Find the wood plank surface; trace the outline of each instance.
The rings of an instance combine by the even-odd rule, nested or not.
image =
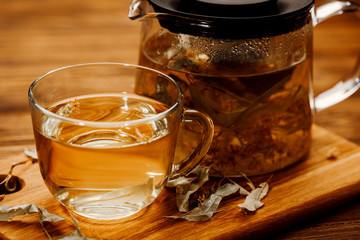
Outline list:
[[[174,189],[165,189],[154,203],[134,217],[117,221],[94,221],[75,215],[80,222],[80,227],[86,236],[97,239],[168,239],[170,235],[178,239],[256,239],[276,233],[284,228],[323,212],[328,211],[346,202],[360,194],[360,147],[318,126],[313,126],[313,142],[310,154],[306,160],[288,169],[274,173],[270,181],[270,191],[264,200],[264,207],[260,209],[254,214],[243,214],[237,205],[245,201],[243,197],[236,196],[225,199],[219,207],[224,210],[216,214],[209,222],[193,222],[163,218],[163,216],[178,215]],[[41,178],[37,164],[29,164],[15,168],[14,174],[22,178],[25,182],[25,187],[17,193],[6,195],[1,204],[13,206],[27,204],[34,204],[47,210],[69,219],[69,213],[50,195]],[[37,218],[29,215],[29,217],[20,217],[0,225],[0,232],[4,239],[16,239],[20,236],[27,236],[26,239],[40,239],[45,237]],[[73,231],[71,224],[56,225],[54,226],[47,226],[47,230],[54,236],[60,233],[69,233]],[[20,153],[5,160],[0,168],[0,172],[6,172],[13,161],[27,160],[24,154]],[[252,177],[252,179],[256,185],[267,180],[270,176]],[[336,159],[328,159],[328,154],[333,148],[339,151]],[[241,186],[246,187],[245,181],[240,181]]]
[[[107,61],[137,63],[140,36],[140,22],[128,20],[127,13],[130,0],[80,0],[76,1],[44,0],[31,1],[21,0],[1,1],[0,14],[0,169],[7,168],[9,159],[23,158],[22,152],[24,148],[34,146],[33,134],[27,100],[27,90],[32,81],[46,72],[58,67],[86,62]],[[314,166],[323,167],[319,162],[333,164],[349,174],[340,176],[329,166],[329,174],[321,175],[324,180],[335,184],[335,189],[339,188],[346,196],[339,196],[331,185],[324,188],[334,192],[328,196],[329,200],[321,205],[323,209],[315,207],[318,200],[313,198],[315,193],[303,196],[298,200],[305,200],[305,196],[312,198],[305,205],[310,208],[296,208],[291,218],[276,214],[276,207],[272,210],[274,192],[283,191],[279,184],[283,180],[280,175],[272,177],[273,188],[265,200],[265,207],[255,215],[243,216],[232,209],[237,207],[233,203],[241,199],[232,199],[224,202],[224,206],[229,206],[229,210],[218,214],[213,218],[222,220],[229,225],[233,225],[231,231],[234,235],[227,234],[219,227],[214,226],[212,221],[207,223],[181,223],[179,228],[188,224],[193,228],[205,229],[199,236],[211,238],[206,232],[215,227],[223,238],[236,238],[238,234],[242,234],[240,229],[245,219],[257,220],[260,216],[266,218],[268,222],[275,218],[279,224],[267,225],[274,229],[282,228],[271,238],[282,239],[360,239],[360,195],[352,195],[358,192],[359,187],[355,183],[354,188],[343,188],[337,184],[349,184],[352,176],[358,176],[352,170],[342,169],[349,165],[321,160]],[[317,93],[332,85],[352,68],[360,48],[360,35],[359,14],[351,13],[344,16],[338,16],[314,28],[314,86]],[[331,139],[343,141],[344,153],[352,154],[351,149],[357,149],[356,144],[360,144],[360,91],[347,100],[315,115],[314,122],[321,127],[316,131],[333,137],[326,137],[329,145],[320,146],[323,152],[331,146]],[[39,237],[36,239],[46,239],[34,215],[7,223],[0,223],[0,239],[27,239],[22,236]],[[162,219],[162,214],[177,212],[173,204],[154,214],[159,217],[148,236],[182,239],[182,232],[178,229],[179,221]],[[34,186],[32,194],[17,197],[8,195],[2,202],[13,205],[20,201],[27,203],[37,200],[40,206],[49,206],[55,202],[48,193],[45,186]],[[131,220],[107,225],[107,230],[101,230],[103,224],[96,224],[90,228],[82,222],[88,236],[96,236],[95,228],[103,238],[111,234],[110,230],[124,227],[133,231],[143,228],[140,224],[134,228],[130,228]],[[261,234],[263,230],[261,224],[250,228],[249,232],[243,239],[253,236],[257,239],[270,237]],[[53,235],[68,232],[73,229],[70,224],[58,224]],[[24,166],[23,172],[27,174],[33,171],[35,181],[39,176],[35,166]],[[125,231],[112,239],[119,239],[123,236],[133,236],[133,239],[140,239],[145,235],[132,235],[131,231]],[[64,210],[58,203],[47,209],[53,213],[65,214]],[[162,231],[161,221],[170,221],[172,231]],[[162,195],[157,201],[161,203],[171,201]],[[153,204],[142,216],[155,209],[157,205]],[[307,181],[306,175],[294,178],[300,181]],[[227,220],[227,216],[235,217],[236,221]],[[286,222],[295,223],[290,229]],[[322,179],[315,179],[315,187]],[[313,185],[311,183],[306,190],[311,191]],[[189,239],[198,239],[190,233]],[[279,203],[288,199],[286,194]],[[354,159],[350,158],[347,163],[353,163]],[[169,196],[173,196],[171,190],[168,190]],[[300,165],[290,171],[296,171]],[[34,192],[41,192],[40,197]],[[257,182],[264,179],[256,179]]]

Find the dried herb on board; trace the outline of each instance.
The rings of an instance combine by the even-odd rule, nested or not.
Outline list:
[[[199,166],[192,171],[198,177],[190,177],[192,178],[183,177],[177,181],[178,185],[174,182],[169,186],[176,186],[176,195],[177,203],[182,203],[178,207],[179,211],[184,213],[180,215],[169,216],[165,216],[166,218],[183,219],[190,221],[206,221],[211,219],[214,214],[221,211],[218,208],[222,199],[227,196],[229,196],[237,192],[241,195],[245,195],[247,196],[244,203],[237,205],[242,209],[253,212],[263,206],[263,204],[260,200],[266,196],[269,190],[269,186],[267,182],[264,182],[259,185],[260,187],[256,188],[249,178],[248,179],[244,173],[243,176],[248,182],[247,184],[251,187],[251,193],[230,179],[230,183],[221,184],[222,180],[218,182],[218,187],[214,188],[214,183],[210,188],[206,183],[210,168],[205,168]],[[189,211],[192,202],[191,197],[194,198],[195,195],[195,201],[199,204]]]
[[[12,164],[5,178],[0,182],[0,186],[3,185],[4,185],[4,189],[6,194],[12,193],[18,190],[19,186],[20,185],[15,182],[17,181],[11,181],[11,180],[13,176],[13,171],[16,166],[25,164],[29,162],[33,163],[31,164],[37,163],[37,156],[36,152],[26,149],[24,151],[24,154],[30,158],[30,159],[18,162]]]
[[[214,213],[219,212],[217,209],[223,197],[230,195],[238,191],[240,187],[239,185],[232,183],[226,183],[218,188],[217,190],[202,202],[199,206],[184,214],[175,216],[166,216],[167,218],[184,219],[188,220],[189,221],[205,221],[210,220]]]
[[[37,206],[33,204],[29,204],[27,205],[23,205],[11,207],[12,206],[2,205],[0,207],[0,221],[7,221],[12,219],[15,217],[22,216],[34,213],[38,213],[39,215],[39,220],[42,225],[45,222],[54,222],[61,221],[65,220],[65,219],[57,215],[49,213],[46,209],[37,207]]]
[[[184,214],[173,216],[165,216],[166,218],[183,219],[190,221],[207,221],[211,219],[215,213],[223,211],[218,209],[221,201],[224,197],[229,196],[237,192],[241,195],[246,195],[245,201],[237,206],[248,211],[255,211],[264,205],[260,200],[266,196],[269,190],[269,186],[267,182],[260,183],[258,188],[243,174],[251,189],[250,192],[236,183],[232,181],[221,185],[222,180],[214,184],[209,187],[209,175],[210,167],[202,167],[198,166],[185,177],[181,177],[168,183],[167,187],[176,187],[176,195],[178,210]],[[0,206],[0,221],[8,221],[15,217],[36,213],[39,213],[39,221],[42,227],[49,239],[53,239],[44,227],[44,222],[52,222],[65,221],[64,217],[49,213],[46,209],[40,208],[33,204],[10,207],[5,205]],[[56,239],[67,240],[88,239],[80,230],[77,221],[70,212],[71,219],[76,229],[75,231],[55,238]],[[25,150],[24,153],[31,158],[34,163],[37,158],[36,151]],[[191,196],[196,197],[197,206],[192,208],[189,212],[189,206],[192,206],[191,201]],[[214,185],[218,185],[216,189]],[[0,195],[0,202],[2,199]]]
[[[197,167],[192,171],[188,174],[194,174],[198,177],[194,178],[191,178],[187,180],[184,180],[187,178],[184,178],[182,183],[176,185],[176,197],[178,210],[181,212],[188,212],[189,201],[190,195],[199,189],[204,183],[208,181],[209,177],[209,167]]]
[[[263,206],[263,204],[260,200],[267,195],[269,188],[269,186],[267,182],[264,182],[259,185],[261,187],[257,188],[254,188],[250,193],[244,189],[242,189],[240,190],[240,194],[242,194],[247,195],[247,196],[244,202],[238,205],[240,208],[245,209],[249,211],[255,211]]]
[[[39,217],[39,221],[45,233],[49,239],[53,239],[49,233],[46,229],[44,225],[45,222],[54,222],[65,221],[66,219],[58,215],[50,213],[45,209],[37,206],[33,204],[29,204],[25,205],[15,206],[0,205],[0,221],[7,221],[11,220],[16,217],[22,216],[35,213],[38,213]],[[76,229],[75,231],[69,234],[58,236],[54,239],[63,240],[84,240],[88,239],[82,234],[78,226],[78,222],[72,215],[71,217],[74,225]]]
[[[249,182],[247,183],[250,187],[252,192],[248,192],[245,188],[240,187],[240,192],[239,190],[240,195],[246,195],[246,198],[244,202],[238,205],[241,209],[248,211],[253,212],[260,208],[264,205],[260,200],[266,196],[269,190],[269,187],[268,182],[271,177],[269,178],[267,182],[260,183],[258,188],[255,187],[255,186],[249,178],[244,174],[242,174],[243,176]]]

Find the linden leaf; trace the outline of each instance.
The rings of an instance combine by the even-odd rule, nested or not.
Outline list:
[[[178,210],[181,212],[188,212],[190,195],[198,190],[209,178],[209,167],[198,167],[188,174],[190,174],[194,173],[198,176],[195,178],[191,178],[191,182],[188,178],[189,181],[185,181],[185,179],[182,179],[182,183],[177,185],[176,186],[176,198]]]
[[[214,213],[215,213],[218,206],[222,198],[222,197],[212,194],[209,198],[204,201],[200,206],[193,209],[191,211],[181,215],[173,216],[165,216],[168,218],[180,219],[184,219],[190,221],[205,221],[210,220]]]
[[[165,216],[168,218],[180,219],[184,219],[190,221],[206,221],[211,219],[214,213],[218,212],[217,210],[220,203],[223,197],[228,196],[238,191],[240,187],[238,184],[232,183],[228,183],[221,186],[212,194],[206,199],[203,201],[201,205],[184,214],[175,216]]]
[[[39,219],[41,223],[46,222],[54,222],[63,221],[66,220],[62,217],[58,215],[50,213],[45,209],[43,208],[38,208],[39,214]]]
[[[255,211],[263,206],[263,204],[260,200],[266,196],[268,192],[269,188],[269,186],[267,182],[264,182],[259,185],[261,187],[252,190],[250,193],[246,193],[247,196],[244,202],[244,203],[237,205],[241,208],[243,208],[249,211]],[[240,194],[244,194],[245,193],[240,190]]]
[[[0,221],[6,221],[10,220],[15,217],[27,215],[33,213],[39,213],[40,209],[36,205],[32,204],[27,204],[29,205],[23,205],[11,207],[12,206],[2,205],[0,207]],[[39,218],[43,221],[47,221],[49,215],[47,211],[44,209],[42,209],[46,211],[42,211],[39,215]],[[64,219],[62,218],[62,220],[66,220]]]
[[[24,205],[16,206],[12,207],[5,205],[0,206],[0,221],[6,221],[10,220],[15,217],[22,216],[34,213],[38,213],[39,215],[39,221],[44,231],[48,237],[50,239],[51,239],[50,235],[47,231],[44,226],[44,222],[53,222],[64,221],[65,219],[60,216],[53,214],[49,213],[46,209],[40,208],[33,204],[27,204],[29,205]]]
[[[249,192],[244,188],[240,186],[240,190],[239,191],[240,195],[248,195],[251,193]]]
[[[76,229],[75,231],[69,234],[66,234],[58,237],[52,238],[44,226],[44,222],[54,222],[65,221],[66,219],[58,215],[50,213],[45,209],[37,206],[33,204],[26,204],[28,205],[13,206],[13,207],[5,205],[0,205],[0,221],[8,221],[16,217],[23,216],[34,213],[38,213],[39,217],[39,221],[45,233],[48,237],[50,239],[73,240],[82,240],[87,239],[81,232],[78,226],[78,222],[75,218],[71,217]]]
[[[240,189],[240,186],[238,184],[234,183],[227,183],[218,188],[214,194],[215,194],[222,197],[228,196],[234,193]]]

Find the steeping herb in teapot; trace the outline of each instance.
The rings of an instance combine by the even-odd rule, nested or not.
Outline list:
[[[184,92],[187,106],[201,110],[210,115],[216,126],[213,144],[203,164],[211,164],[220,174],[230,176],[237,175],[241,172],[251,175],[273,171],[283,167],[305,156],[310,146],[311,112],[309,98],[309,75],[311,64],[311,59],[306,57],[305,52],[297,59],[285,59],[279,56],[276,62],[270,63],[269,54],[266,50],[266,45],[260,46],[265,49],[261,53],[255,52],[244,55],[241,51],[237,55],[230,52],[245,46],[244,41],[231,41],[220,44],[218,40],[206,50],[206,45],[200,49],[194,45],[194,41],[183,41],[188,36],[179,34],[179,38],[174,38],[172,33],[168,32],[153,36],[145,43],[140,56],[140,64],[161,70],[175,79],[181,86]],[[159,55],[157,49],[168,49]],[[214,44],[222,46],[214,51]],[[254,58],[244,62],[244,58],[250,58],[254,54]],[[196,42],[202,41],[206,43],[199,36]],[[176,46],[176,55],[172,46]]]

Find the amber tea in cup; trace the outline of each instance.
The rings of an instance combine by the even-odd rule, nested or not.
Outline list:
[[[210,118],[196,111],[182,109],[182,94],[180,88],[172,79],[161,73],[144,67],[115,63],[96,63],[71,66],[56,70],[41,77],[32,84],[29,91],[29,97],[32,113],[34,131],[41,172],[47,186],[56,199],[71,210],[83,216],[98,219],[117,219],[131,215],[139,211],[156,199],[168,179],[184,174],[197,165],[207,152],[212,138],[213,128]],[[195,122],[202,126],[203,131],[201,143],[190,157],[177,165],[173,163],[179,126],[181,121]],[[148,81],[143,79],[153,79]]]

